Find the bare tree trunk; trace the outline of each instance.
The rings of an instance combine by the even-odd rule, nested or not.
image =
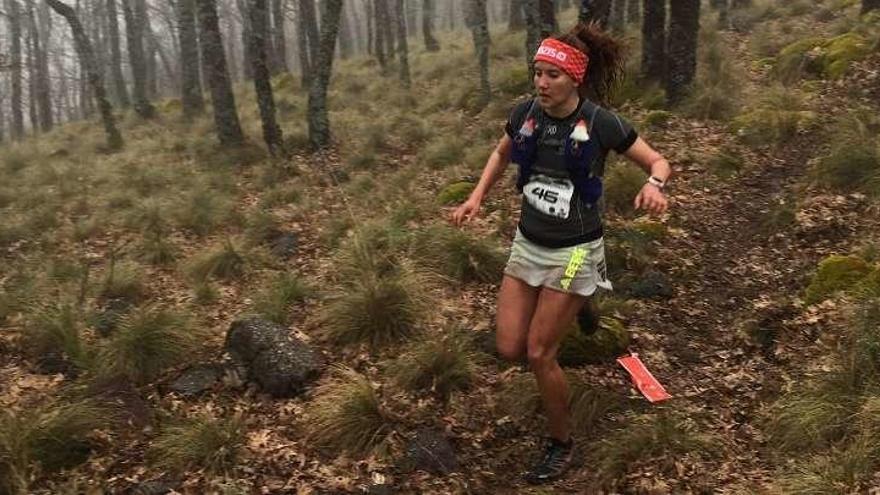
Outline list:
[[[479,59],[481,87],[478,108],[481,109],[490,102],[491,94],[491,88],[489,78],[489,57],[490,37],[488,21],[486,0],[469,0],[466,18],[467,23],[471,31],[476,53]]]
[[[699,24],[700,0],[672,0],[670,6],[670,19],[668,69],[666,83],[667,101],[671,104],[678,104],[686,97],[695,78],[697,63],[697,48]]]
[[[396,0],[395,16],[397,29],[397,43],[399,58],[399,64],[400,78],[404,87],[408,89],[411,87],[411,82],[408,57],[407,31],[405,5],[404,0]]]
[[[29,94],[28,99],[29,115],[31,126],[31,133],[36,135],[40,127],[36,106],[37,96],[36,79],[35,74],[36,58],[35,54],[36,34],[32,24],[28,23],[28,38],[27,42],[28,48],[27,56],[28,76],[28,88]],[[32,19],[32,9],[28,9],[28,14]]]
[[[555,15],[554,3],[553,0],[539,0],[539,6],[541,21],[541,37],[542,39],[550,36],[558,30],[558,24]]]
[[[147,66],[143,44],[144,36],[144,19],[139,17],[142,10],[140,5],[146,0],[122,0],[123,9],[125,18],[129,57],[131,67],[133,83],[133,91],[132,96],[135,110],[141,118],[149,119],[155,117],[155,110],[147,97]]]
[[[612,31],[618,35],[623,33],[625,21],[624,17],[625,15],[625,0],[612,0],[611,9],[609,20],[609,25]]]
[[[110,76],[114,84],[112,84],[114,100],[123,107],[130,107],[130,101],[122,69],[122,60],[116,0],[107,0],[108,35],[110,46]]]
[[[199,59],[198,52],[199,46],[196,28],[195,7],[195,0],[179,0],[178,7],[178,26],[180,42],[180,65],[182,85],[182,109],[185,117],[190,118],[204,111],[204,102],[199,74]]]
[[[256,97],[260,112],[264,139],[271,154],[277,156],[283,152],[282,131],[276,120],[276,110],[270,78],[266,46],[269,40],[269,31],[266,0],[251,0],[249,5],[251,26],[251,38],[252,70]]]
[[[541,22],[539,4],[539,0],[522,0],[523,11],[526,28],[525,52],[530,74],[533,67],[533,58],[542,39],[541,32]]]
[[[666,70],[666,1],[644,0],[642,32],[643,36],[642,45],[642,53],[641,72],[644,79],[656,81],[664,81]]]
[[[310,79],[311,71],[308,36],[306,20],[302,12],[302,1],[299,2],[297,16],[299,21],[297,24],[297,30],[298,52],[300,64],[301,78],[301,84],[303,88],[308,87]]]
[[[626,0],[626,22],[629,24],[636,24],[640,23],[641,19],[641,11],[640,4],[641,0]]]
[[[862,0],[861,15],[863,15],[873,10],[880,9],[880,0]]]
[[[223,41],[220,31],[215,0],[198,0],[198,18],[200,29],[200,46],[203,64],[210,88],[214,114],[215,127],[219,141],[223,145],[237,145],[242,143],[244,139],[227,70]]]
[[[306,47],[308,48],[309,62],[310,70],[314,70],[318,58],[319,58],[320,45],[318,26],[318,22],[314,0],[300,0],[300,9],[301,25],[304,29],[307,39]]]
[[[524,0],[510,0],[510,7],[508,21],[508,29],[513,31],[521,29],[525,27],[525,21],[523,9],[524,4]]]
[[[609,22],[611,4],[611,0],[581,0],[581,5],[579,13],[579,21],[584,22],[597,22],[603,29],[607,29]],[[666,0],[645,0],[658,3]]]
[[[381,73],[385,74],[387,70],[386,45],[385,39],[386,33],[382,26],[381,15],[382,17],[380,3],[385,0],[372,0],[375,37],[375,53],[381,69]]]
[[[276,74],[288,71],[286,49],[286,38],[284,18],[284,0],[272,0],[272,38],[273,54],[274,58],[271,65],[271,73]]]
[[[434,0],[423,0],[422,28],[426,50],[430,52],[439,51],[440,46],[434,34],[434,29],[435,7]]]
[[[18,2],[14,0],[6,0],[6,5],[8,12],[7,21],[9,25],[11,77],[11,135],[13,139],[20,139],[24,137],[24,120],[22,106],[22,59],[21,36],[21,17]]]
[[[81,63],[86,69],[91,87],[94,93],[94,97],[98,104],[107,137],[109,149],[120,149],[123,145],[123,140],[116,126],[111,104],[106,96],[101,72],[96,60],[89,40],[73,9],[59,0],[46,0],[52,9],[66,19],[71,28]]]
[[[382,31],[383,35],[382,38],[384,42],[384,52],[389,60],[395,59],[396,54],[395,39],[395,32],[392,26],[392,16],[388,4],[388,0],[375,0],[379,14],[377,18],[377,31]]]
[[[36,21],[33,2],[31,1],[29,8],[29,14],[30,28],[33,33],[33,44],[35,55],[35,66],[31,76],[34,80],[35,94],[39,123],[39,127],[43,132],[47,132],[52,129],[53,125],[51,101],[51,86],[49,78],[47,48],[41,41],[43,37]]]
[[[339,46],[339,54],[342,59],[347,59],[353,55],[354,51],[355,39],[352,26],[349,18],[346,14],[346,5],[351,5],[350,3],[348,4],[344,4],[340,19]]]
[[[342,6],[342,0],[327,0],[325,15],[322,24],[320,42],[320,55],[315,63],[315,76],[311,81],[308,107],[309,139],[313,147],[317,149],[323,148],[330,144],[330,131],[326,95],[332,72],[332,65]]]
[[[247,0],[235,0],[241,17],[241,30],[242,52],[243,56],[242,65],[243,73],[245,80],[250,80],[254,77],[252,71],[253,65],[253,54],[251,50],[251,44],[249,40],[251,39],[252,24],[250,20],[249,7]]]

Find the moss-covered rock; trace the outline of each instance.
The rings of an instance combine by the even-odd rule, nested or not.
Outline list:
[[[849,67],[852,62],[860,60],[864,58],[871,53],[872,46],[867,39],[860,35],[855,33],[847,33],[829,40],[824,47],[824,53],[821,60],[823,75],[832,79],[836,79],[842,76]]]
[[[864,260],[856,256],[831,255],[820,262],[818,268],[805,292],[805,303],[814,304],[823,300],[837,292],[852,290],[871,273],[872,267]]]
[[[854,32],[850,32],[828,39],[813,37],[797,41],[782,49],[774,65],[774,73],[777,77],[785,82],[793,82],[806,75],[810,76],[834,79],[841,77],[853,62],[864,58],[871,53],[872,47],[870,41],[866,37]]]
[[[448,205],[461,203],[467,199],[475,187],[474,183],[461,181],[450,184],[440,191],[437,197],[439,204]]]
[[[880,298],[880,268],[876,268],[857,283],[853,290],[854,294],[861,298],[869,299]]]
[[[621,321],[608,317],[602,317],[598,331],[590,335],[583,333],[576,323],[572,325],[562,343],[560,349],[558,359],[561,364],[567,366],[577,366],[585,364],[598,364],[612,361],[624,353],[629,345],[631,337]]]

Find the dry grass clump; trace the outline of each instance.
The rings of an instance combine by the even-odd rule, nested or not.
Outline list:
[[[461,230],[442,225],[436,225],[428,228],[417,234],[413,251],[415,256],[423,261],[424,266],[432,266],[442,274],[462,283],[475,282],[499,282],[507,258],[492,240],[474,238]]]
[[[817,115],[807,107],[804,97],[796,91],[780,87],[774,87],[768,89],[755,106],[748,109],[742,114],[736,117],[731,124],[732,130],[747,144],[751,146],[781,145],[795,137],[799,133],[813,124],[817,120]]]
[[[381,445],[392,430],[394,423],[392,417],[384,408],[376,391],[366,377],[349,368],[339,367],[335,371],[331,379],[317,388],[315,398],[308,408],[307,417],[308,439],[320,447],[335,452],[349,452],[357,455],[365,454]]]
[[[146,289],[143,271],[139,265],[133,262],[128,261],[119,263],[112,260],[108,268],[100,289],[100,296],[105,299],[120,299],[134,303],[138,302],[146,296]]]
[[[464,159],[466,142],[457,134],[443,134],[429,141],[422,151],[419,156],[420,161],[423,165],[435,170],[441,169],[454,164],[459,163]]]
[[[737,113],[742,86],[741,82],[745,76],[735,63],[735,58],[730,50],[723,45],[717,31],[703,30],[701,36],[700,70],[694,90],[684,105],[689,114],[701,119],[727,120]]]
[[[17,494],[29,493],[29,484],[38,472],[51,472],[75,466],[85,461],[93,449],[88,436],[92,431],[108,424],[108,411],[89,401],[82,401],[68,404],[55,403],[26,411],[5,410],[0,412],[0,493]]]
[[[472,340],[459,331],[440,339],[435,337],[423,339],[413,344],[393,363],[392,372],[397,382],[404,388],[414,392],[428,390],[446,400],[454,391],[465,390],[470,387],[475,375],[475,367],[480,359],[474,349]]]
[[[629,418],[625,427],[606,436],[593,446],[593,450],[590,456],[597,479],[605,486],[611,485],[625,475],[632,466],[640,461],[650,459],[658,460],[654,467],[664,472],[674,471],[674,460],[681,455],[689,454],[701,456],[707,456],[718,449],[717,440],[697,431],[697,425],[692,421],[664,410],[659,413],[634,416]]]
[[[198,336],[183,316],[152,306],[135,309],[121,318],[118,326],[101,350],[97,365],[101,375],[109,377],[123,377],[137,384],[148,383],[169,367],[182,363],[192,357],[192,353],[196,348]]]
[[[302,300],[309,294],[309,289],[297,275],[290,273],[281,273],[257,296],[254,307],[254,311],[269,320],[284,325],[288,324],[290,317],[289,310],[292,304]]]
[[[232,220],[232,205],[230,201],[222,192],[205,189],[199,189],[182,199],[175,207],[174,213],[178,226],[199,236],[204,236],[213,233],[221,226]]]
[[[634,211],[633,201],[645,183],[645,176],[644,172],[636,167],[631,166],[618,162],[608,170],[605,176],[604,191],[604,200],[607,207],[614,212],[621,215],[631,215]]]
[[[222,244],[214,247],[195,256],[189,264],[186,270],[191,279],[197,283],[201,283],[213,278],[228,280],[238,279],[244,275],[248,262],[248,255],[229,238]]]
[[[428,312],[430,284],[427,277],[405,264],[386,272],[366,272],[350,280],[340,287],[323,310],[324,331],[331,340],[345,344],[365,341],[375,347],[397,341],[416,332]]]
[[[181,472],[191,469],[203,469],[212,473],[227,473],[233,470],[246,439],[246,423],[240,415],[223,418],[215,418],[203,415],[164,429],[149,449],[149,456],[158,467],[175,472]]]
[[[833,139],[830,154],[819,160],[814,169],[814,175],[818,183],[829,188],[845,192],[859,191],[875,197],[880,196],[880,140],[877,136],[880,131],[880,120],[875,115],[865,112],[852,112],[855,114],[842,119],[836,126],[839,130]]]
[[[81,316],[73,302],[58,301],[53,303],[38,303],[30,308],[23,331],[23,348],[39,362],[52,367],[68,364],[72,365],[77,369],[86,369],[90,367],[92,360],[91,352],[82,335],[83,330]]]

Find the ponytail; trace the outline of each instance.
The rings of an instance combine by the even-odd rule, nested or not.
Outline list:
[[[586,23],[580,22],[567,33],[554,37],[558,40],[576,48],[588,56],[589,62],[584,84],[579,87],[579,93],[582,98],[590,98],[600,104],[607,105],[611,94],[618,82],[622,80],[624,75],[624,48],[621,42],[605,31],[595,22]]]

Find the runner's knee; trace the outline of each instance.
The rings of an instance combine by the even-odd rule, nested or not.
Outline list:
[[[530,343],[527,350],[527,354],[530,367],[535,370],[544,368],[550,365],[556,364],[556,352],[554,348],[540,343]]]
[[[505,337],[500,333],[496,336],[496,348],[498,353],[503,359],[516,362],[522,360],[525,354],[525,343],[513,338]]]

